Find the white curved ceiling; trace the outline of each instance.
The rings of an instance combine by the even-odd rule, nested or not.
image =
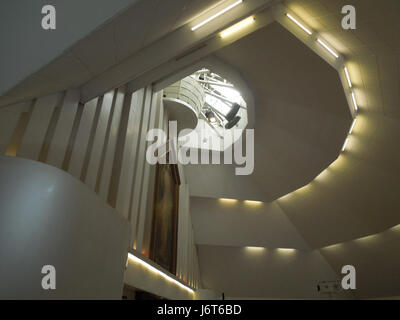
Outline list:
[[[273,23],[213,53],[239,72],[253,93],[255,101],[255,165],[253,174],[246,177],[232,175],[221,178],[221,173],[232,172],[232,168],[220,168],[224,165],[206,166],[187,166],[186,173],[191,189],[191,194],[195,196],[218,197],[272,201],[308,183],[332,162],[336,159],[351,125],[352,119],[338,72],[277,23]],[[254,188],[248,188],[252,183],[259,192],[252,192]],[[199,176],[204,176],[204,183],[200,183]]]

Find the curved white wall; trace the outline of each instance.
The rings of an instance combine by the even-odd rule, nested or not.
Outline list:
[[[0,156],[0,299],[121,299],[123,278],[129,242],[129,223],[108,206],[91,190],[81,182],[70,175],[54,167],[34,161],[14,157]],[[44,265],[53,265],[56,269],[56,290],[44,290],[41,286],[42,277],[41,270]]]

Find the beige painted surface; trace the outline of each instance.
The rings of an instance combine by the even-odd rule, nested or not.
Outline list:
[[[104,147],[105,140],[106,136],[106,131],[112,105],[114,93],[114,89],[104,94],[100,113],[99,120],[98,120],[95,134],[92,148],[89,161],[85,183],[94,190],[96,184],[101,158],[101,154]]]
[[[68,171],[77,178],[80,178],[82,168],[86,153],[89,140],[90,131],[92,127],[97,105],[98,98],[95,98],[86,103],[84,107],[73,149]]]
[[[112,168],[118,135],[118,131],[120,127],[121,116],[125,94],[125,88],[123,87],[118,89],[117,94],[111,126],[108,141],[106,148],[106,154],[105,156],[103,170],[100,183],[99,193],[102,198],[106,200],[108,195],[110,181],[112,172]]]
[[[18,151],[17,156],[27,158],[34,160],[38,159],[49,123],[54,109],[59,101],[61,94],[55,94],[38,99],[34,105],[32,114],[27,127],[24,134],[22,142]]]
[[[56,167],[61,168],[68,146],[69,139],[72,131],[73,125],[77,110],[79,102],[79,90],[75,89],[69,89],[66,93],[61,109],[59,117],[57,124],[48,154],[47,158],[46,163],[50,164]]]

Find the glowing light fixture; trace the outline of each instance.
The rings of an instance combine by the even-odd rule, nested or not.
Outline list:
[[[320,44],[330,53],[336,58],[340,57],[339,56],[336,52],[331,49],[327,44],[320,39],[318,37],[317,42]]]
[[[199,28],[223,14],[230,10],[236,6],[243,2],[243,0],[239,0],[235,2],[222,10],[211,16],[200,23],[191,28],[192,31],[194,31]]]
[[[263,204],[263,202],[262,201],[246,200],[245,199],[244,203],[252,206],[258,206]]]
[[[229,203],[234,203],[238,201],[237,199],[236,199],[220,198],[219,200],[220,202]]]
[[[358,109],[357,103],[355,97],[354,92],[351,92],[352,99],[355,111],[359,110]]]
[[[396,231],[400,231],[400,224],[394,226],[390,229]]]
[[[292,248],[277,248],[278,251],[284,253],[292,253],[296,251],[296,249]]]
[[[328,249],[335,249],[343,247],[343,243],[338,243],[330,245],[320,248],[323,250]]]
[[[343,152],[343,150],[344,152],[347,145],[349,138],[346,138],[345,142],[344,143],[341,151]]]
[[[355,118],[352,123],[351,127],[349,131],[349,134],[351,134],[353,130],[356,123],[357,119]]]
[[[352,84],[350,79],[347,67],[344,67],[344,69],[347,81],[350,88],[352,88]]]
[[[128,253],[128,258],[134,261],[135,262],[140,264],[150,271],[151,271],[161,276],[168,281],[173,283],[193,294],[195,292],[191,288],[178,281],[165,273],[159,270],[143,260],[134,255],[130,253]]]
[[[220,36],[223,38],[224,38],[230,35],[247,26],[253,22],[255,20],[253,16],[251,16],[237,23],[221,32]]]
[[[373,234],[362,237],[355,239],[355,241],[366,241],[376,239],[378,237],[379,233],[375,233],[377,234]]]
[[[308,34],[310,35],[313,33],[310,30],[303,25],[291,15],[288,13],[286,13],[286,16],[302,29]]]
[[[262,251],[266,249],[265,247],[251,246],[246,246],[246,248],[245,246],[246,250],[253,251]]]

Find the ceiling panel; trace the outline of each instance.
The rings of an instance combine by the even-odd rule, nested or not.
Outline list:
[[[96,31],[72,48],[74,55],[84,63],[93,75],[97,75],[99,74],[117,62],[116,57],[116,52],[114,32],[114,23],[110,23]]]

